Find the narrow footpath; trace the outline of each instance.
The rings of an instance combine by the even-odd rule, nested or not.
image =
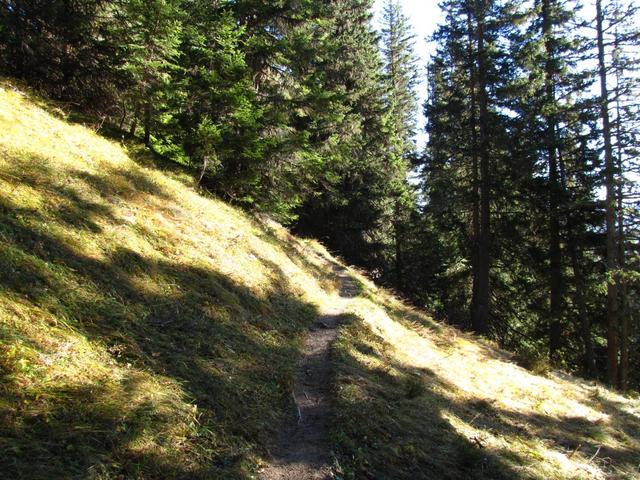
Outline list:
[[[331,389],[332,375],[331,348],[338,334],[338,328],[345,313],[347,302],[357,294],[358,289],[353,279],[343,268],[338,271],[340,282],[340,299],[320,316],[309,331],[298,366],[298,372],[293,391],[296,410],[289,424],[285,425],[273,450],[271,463],[262,470],[259,479],[264,480],[326,480],[331,478],[331,467],[330,448],[327,441],[327,436],[331,412]]]

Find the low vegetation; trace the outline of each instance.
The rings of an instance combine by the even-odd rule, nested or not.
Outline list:
[[[337,346],[337,403],[334,433],[346,478],[397,479],[433,478],[444,479],[640,479],[640,403],[636,397],[616,394],[595,383],[583,381],[565,374],[550,371],[541,377],[538,362],[530,364],[535,373],[517,365],[516,358],[490,344],[433,321],[428,315],[411,308],[366,282],[363,293],[352,305],[352,322],[344,329]]]
[[[123,146],[94,134],[91,130],[59,120],[62,112],[48,105],[37,106],[26,93],[5,82],[0,93],[0,451],[0,470],[2,478],[250,478],[269,438],[292,402],[289,390],[302,334],[334,287],[331,269],[325,268],[324,251],[315,243],[296,240],[277,224],[256,220],[217,200],[203,196],[192,187],[192,178],[178,170],[162,173],[137,145]]]
[[[89,479],[254,478],[268,457],[268,446],[282,421],[292,414],[291,386],[303,336],[316,314],[339,295],[331,257],[317,242],[297,239],[267,218],[255,218],[194,189],[192,176],[149,156],[138,144],[107,140],[84,126],[67,122],[62,111],[5,80],[0,85],[0,397],[0,471],[3,478],[28,479],[85,478]],[[640,402],[554,371],[540,377],[516,365],[509,355],[413,310],[354,271],[362,292],[350,302],[349,318],[335,346],[336,388],[332,440],[335,446],[337,475],[344,479],[489,478],[637,478],[640,459]]]

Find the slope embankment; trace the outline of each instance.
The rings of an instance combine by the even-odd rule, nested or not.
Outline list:
[[[5,82],[0,93],[0,402],[0,476],[4,478],[249,478],[257,468],[270,440],[292,407],[290,388],[296,373],[296,363],[307,329],[337,290],[337,276],[327,265],[328,254],[316,243],[295,239],[277,224],[255,218],[194,190],[192,178],[178,170],[160,169],[137,144],[125,145],[101,137],[88,128],[63,121],[63,113]]]
[[[315,474],[314,463],[336,479],[504,479],[637,478],[640,461],[640,406],[637,400],[558,372],[539,377],[515,365],[507,353],[431,320],[426,314],[411,309],[332,257],[317,242],[295,238],[274,222],[250,216],[197,190],[189,173],[157,162],[137,144],[110,141],[86,127],[66,121],[64,112],[4,80],[0,85],[0,477],[15,479],[247,479],[299,469]]]

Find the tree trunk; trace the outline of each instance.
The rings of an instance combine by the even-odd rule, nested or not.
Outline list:
[[[626,261],[626,248],[624,208],[623,175],[623,158],[621,124],[621,117],[622,113],[620,103],[620,71],[616,63],[616,90],[615,94],[616,108],[616,114],[617,172],[619,177],[616,185],[617,191],[617,247],[618,265],[621,271],[624,272]],[[628,304],[628,288],[626,278],[622,277],[621,280],[619,296],[620,344],[619,387],[625,391],[628,387],[629,361],[629,346],[630,314]],[[616,52],[619,48],[618,41],[618,32],[616,32],[615,46]],[[614,60],[618,56],[614,54]]]
[[[152,115],[152,110],[151,101],[147,100],[145,104],[144,111],[144,142],[145,146],[149,147],[150,145],[151,121]]]
[[[139,104],[136,104],[135,110],[134,111],[131,126],[130,124],[129,135],[134,138],[137,128],[139,113],[140,109]]]
[[[395,279],[396,289],[400,292],[402,292],[404,287],[403,274],[404,269],[402,255],[402,228],[399,220],[394,221],[395,253]]]
[[[570,236],[569,247],[570,252],[575,285],[574,299],[580,320],[580,329],[583,346],[583,365],[585,376],[591,379],[595,374],[595,357],[591,332],[591,323],[584,296],[584,290],[586,286],[580,262],[580,255],[576,243],[575,238]]]
[[[402,244],[404,240],[404,235],[402,223],[402,218],[403,218],[400,198],[396,198],[394,208],[394,219],[393,223],[394,235],[394,246],[395,250],[394,254],[395,268],[395,286],[398,291],[402,292],[404,288],[404,269]]]
[[[580,325],[580,335],[583,345],[583,369],[585,377],[592,378],[596,375],[595,356],[591,332],[591,323],[589,313],[587,309],[584,292],[586,287],[586,284],[581,264],[582,254],[579,248],[577,226],[574,218],[574,214],[570,211],[567,215],[567,248],[570,256],[574,280],[574,289],[573,300],[576,307]],[[558,164],[560,176],[560,185],[564,193],[567,189],[566,174],[566,168],[562,153],[562,149],[558,148]]]
[[[472,251],[471,255],[472,277],[471,324],[475,329],[474,320],[474,314],[478,299],[479,275],[478,269],[479,259],[480,215],[480,200],[478,163],[478,124],[476,114],[478,104],[477,95],[477,75],[475,66],[475,62],[470,62],[469,85],[471,103],[470,107],[471,111],[469,128],[471,132],[471,137],[472,141],[471,150],[472,163],[471,167],[472,195]],[[469,59],[474,58],[474,53],[473,44],[476,38],[473,27],[473,14],[470,7],[467,12],[468,24],[468,53]]]
[[[122,115],[119,124],[119,132],[122,132],[127,116],[127,111],[126,106],[127,105],[123,104],[122,109]]]
[[[201,172],[199,177],[197,181],[197,186],[200,186],[201,183],[204,178],[209,162],[209,157],[205,155],[203,158],[203,162]]]
[[[542,31],[546,54],[545,71],[545,91],[547,106],[551,111],[546,116],[546,147],[548,158],[549,182],[549,257],[550,263],[549,274],[550,296],[549,341],[549,355],[552,360],[556,358],[557,352],[560,347],[562,332],[561,324],[563,279],[562,274],[562,262],[560,242],[559,199],[560,189],[558,178],[556,126],[554,75],[555,65],[552,36],[551,0],[543,0],[542,7]]]
[[[630,313],[628,303],[628,287],[626,279],[622,277],[620,288],[620,352],[619,379],[619,387],[625,391],[628,387],[629,365],[629,349],[630,343],[629,339],[630,329]],[[620,196],[618,205],[619,209],[619,227],[618,232],[619,238],[618,242],[619,250],[618,257],[620,269],[623,271],[625,267],[625,251],[624,220],[622,212],[622,201]]]
[[[472,322],[474,330],[480,334],[486,334],[489,330],[490,293],[490,244],[491,240],[490,233],[490,185],[491,185],[489,160],[489,139],[488,124],[489,120],[488,107],[488,98],[486,72],[487,64],[485,44],[484,5],[484,0],[476,0],[476,12],[477,28],[476,32],[477,52],[478,90],[479,114],[479,151],[480,173],[480,231],[478,245],[478,291],[476,304],[472,306],[473,310]]]
[[[608,361],[607,376],[610,386],[616,386],[618,379],[618,355],[619,335],[617,271],[616,233],[615,218],[616,214],[615,193],[615,174],[611,137],[611,128],[609,116],[609,105],[605,56],[602,0],[596,0],[596,18],[598,58],[598,69],[600,84],[600,108],[603,127],[606,197],[606,264],[608,277],[607,282],[607,353]]]
[[[23,20],[22,17],[23,8],[21,0],[16,0],[13,13],[15,42],[15,50],[14,54],[15,64],[15,70],[18,77],[23,78],[26,76],[25,59],[26,52],[24,47],[25,43],[23,36],[22,27]]]

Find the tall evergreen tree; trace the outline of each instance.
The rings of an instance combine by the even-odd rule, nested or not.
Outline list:
[[[317,195],[311,197],[300,210],[301,217],[298,227],[301,231],[324,237],[332,248],[340,250],[349,260],[378,271],[382,277],[386,269],[386,251],[392,232],[393,193],[398,191],[388,177],[398,178],[394,165],[388,162],[388,117],[384,111],[384,90],[382,80],[382,63],[372,22],[371,0],[341,1],[329,3],[326,27],[327,54],[322,60],[324,87],[338,103],[340,116],[325,129],[324,136],[334,146],[329,154],[328,167],[333,174],[331,179]]]
[[[492,292],[490,274],[492,261],[494,230],[491,224],[493,198],[498,184],[491,178],[494,172],[508,168],[502,156],[507,145],[504,134],[507,127],[507,119],[500,110],[504,88],[508,80],[502,73],[507,57],[503,44],[498,41],[504,29],[509,27],[510,4],[503,5],[496,2],[451,0],[442,4],[448,17],[433,37],[440,46],[432,70],[436,82],[445,84],[436,87],[440,92],[429,100],[426,113],[430,120],[428,131],[430,135],[427,174],[434,175],[433,167],[448,164],[447,168],[438,167],[439,175],[448,172],[458,177],[454,184],[459,185],[462,216],[458,217],[457,228],[465,245],[460,248],[461,257],[471,264],[472,288],[469,305],[472,329],[480,333],[488,333],[490,329],[491,299],[495,296]],[[435,192],[429,187],[432,196]]]
[[[381,43],[384,66],[383,80],[387,89],[385,100],[388,122],[388,145],[386,155],[388,159],[390,179],[396,192],[392,193],[395,198],[392,213],[394,251],[393,256],[394,283],[397,289],[404,290],[404,246],[407,226],[414,201],[407,181],[411,160],[416,157],[415,146],[417,99],[416,87],[418,80],[417,59],[414,52],[414,37],[409,26],[408,19],[403,13],[398,0],[387,0],[384,6],[382,17]]]
[[[599,89],[598,104],[601,122],[602,156],[604,160],[603,179],[606,194],[605,198],[606,272],[607,298],[606,306],[607,330],[607,378],[610,385],[626,387],[628,381],[629,363],[629,324],[626,308],[628,294],[625,267],[626,259],[624,214],[625,204],[623,189],[624,163],[624,144],[629,141],[622,132],[633,127],[634,114],[624,116],[621,106],[632,96],[633,84],[637,82],[637,71],[631,62],[623,59],[623,47],[637,45],[640,35],[634,23],[638,11],[636,7],[630,4],[626,8],[618,1],[604,3],[597,0],[595,21],[597,70]]]
[[[600,88],[599,106],[602,123],[602,130],[604,162],[604,181],[606,189],[606,258],[607,274],[611,276],[607,281],[607,340],[608,362],[607,374],[609,383],[615,385],[618,379],[618,353],[619,346],[618,327],[618,281],[615,277],[618,266],[616,239],[616,233],[615,168],[613,155],[612,136],[610,117],[610,104],[608,84],[607,66],[605,58],[604,29],[605,18],[601,0],[596,0],[596,21],[597,43],[598,73]]]
[[[129,0],[116,7],[116,15],[118,19],[118,34],[123,44],[126,60],[122,68],[131,78],[134,116],[131,126],[131,133],[135,134],[137,120],[141,117],[144,129],[144,144],[150,146],[153,123],[164,99],[162,98],[171,77],[171,71],[176,65],[176,59],[179,53],[182,13],[179,0]]]
[[[548,265],[546,282],[549,290],[548,330],[550,359],[558,359],[562,342],[566,311],[565,300],[566,287],[564,253],[562,247],[566,234],[561,225],[567,225],[567,198],[562,178],[567,158],[562,158],[564,130],[569,123],[565,121],[569,110],[576,107],[572,103],[573,93],[582,86],[574,73],[574,52],[577,46],[576,35],[572,27],[576,23],[573,13],[578,8],[572,1],[542,0],[535,3],[528,13],[531,18],[528,33],[521,39],[515,49],[523,74],[520,81],[522,96],[517,110],[523,113],[534,127],[533,135],[522,138],[520,142],[532,149],[535,163],[540,165],[540,171],[546,171],[545,189],[546,193],[548,231],[547,235]]]
[[[63,0],[1,0],[0,5],[0,68],[7,73],[21,78],[54,97],[95,113],[105,113],[114,102],[118,90],[122,84],[117,74],[117,68],[121,63],[119,40],[111,34],[112,17],[109,12],[111,2],[107,0],[80,0],[71,2]]]
[[[385,102],[389,115],[392,129],[391,133],[396,139],[397,145],[392,146],[402,158],[412,153],[415,149],[414,138],[416,127],[417,99],[416,89],[418,81],[418,60],[414,52],[414,39],[408,19],[403,13],[398,0],[387,0],[384,6],[382,17],[381,39],[384,68],[384,73],[383,77],[387,90]]]

